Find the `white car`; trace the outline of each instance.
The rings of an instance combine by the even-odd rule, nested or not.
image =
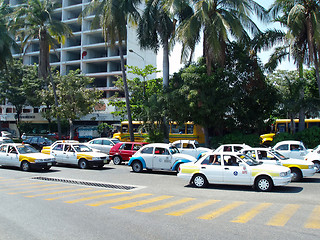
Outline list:
[[[213,151],[217,153],[218,152],[240,152],[242,149],[251,148],[250,146],[243,143],[244,144],[224,144],[220,146],[216,149]]]
[[[212,149],[203,147],[202,148],[196,140],[179,140],[172,143],[173,146],[177,147],[180,153],[190,155],[196,158],[201,154],[210,151],[212,151]]]
[[[50,170],[51,166],[55,165],[55,158],[41,153],[34,148],[31,145],[25,144],[9,143],[5,143],[0,146],[0,165],[7,166],[14,166],[19,168],[24,171],[29,171],[32,169],[39,169]]]
[[[194,163],[189,163],[181,164],[178,177],[185,179],[191,184],[198,188],[205,187],[208,183],[217,184],[244,185],[252,186],[259,191],[270,191],[275,186],[284,186],[291,182],[291,172],[289,168],[277,165],[263,164],[242,153],[232,153],[221,152],[217,153],[209,153],[204,156]]]
[[[277,143],[273,148],[273,149],[277,151],[286,157],[290,158],[301,159],[303,160],[308,153],[309,151],[304,145],[301,141],[288,140],[286,141],[282,141]]]
[[[319,145],[316,147],[307,154],[304,159],[305,160],[309,162],[315,163],[314,164],[316,168],[316,172],[320,172],[320,145]]]
[[[149,144],[144,146],[137,151],[130,159],[128,165],[131,166],[134,172],[140,172],[144,169],[153,170],[161,170],[178,171],[180,164],[188,162],[192,162],[196,161],[196,158],[186,154],[181,154],[178,149],[170,144],[160,143],[155,143],[153,144]]]
[[[97,139],[90,140],[86,145],[94,149],[96,149],[108,155],[110,150],[115,144],[120,142],[119,139],[113,138],[95,138]]]
[[[55,157],[57,163],[77,165],[80,169],[84,169],[89,167],[96,166],[101,169],[105,164],[110,162],[107,154],[97,152],[92,149],[86,145],[75,141],[61,141],[54,144],[46,150],[45,148],[41,151],[44,153],[49,154]]]
[[[260,161],[264,163],[265,164],[275,164],[285,166],[289,168],[290,168],[292,175],[292,181],[299,181],[303,178],[310,177],[314,175],[316,171],[316,169],[313,163],[310,163],[300,159],[288,158],[282,155],[276,151],[268,148],[253,148],[249,149],[246,149],[241,152],[251,157],[258,161]]]

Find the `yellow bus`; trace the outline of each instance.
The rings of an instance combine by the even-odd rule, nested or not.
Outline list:
[[[273,141],[273,139],[276,133],[291,132],[291,119],[277,119],[272,133],[264,134],[259,137],[262,139],[262,143],[267,143]],[[305,119],[305,128],[310,128],[316,126],[316,127],[320,127],[320,119]],[[299,119],[294,119],[295,125],[295,129],[296,133],[298,131],[299,123]]]
[[[201,126],[197,125],[192,122],[187,122],[182,124],[178,124],[175,122],[170,122],[169,141],[173,142],[177,140],[185,140],[183,139],[191,140],[195,140],[199,142],[199,144],[205,144],[204,130]],[[143,142],[148,135],[143,126],[143,121],[133,121],[132,123],[133,125],[134,139],[139,142]],[[120,131],[114,134],[112,138],[117,138],[121,141],[130,141],[130,135],[128,129],[128,121],[122,121]]]

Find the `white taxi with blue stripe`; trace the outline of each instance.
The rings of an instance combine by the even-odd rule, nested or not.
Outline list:
[[[180,154],[178,148],[170,144],[160,143],[155,143],[153,144],[149,144],[144,146],[137,151],[130,159],[128,165],[131,166],[134,172],[140,172],[144,169],[153,170],[161,170],[178,171],[180,164],[190,162],[196,161],[195,157],[185,154]]]
[[[185,179],[198,188],[203,187],[210,183],[215,184],[220,184],[243,185],[253,186],[257,191],[270,191],[275,186],[284,186],[291,182],[291,172],[289,168],[283,166],[263,164],[242,153],[224,153],[226,152],[214,153],[207,153],[207,154],[194,163],[181,164],[179,170],[178,177]]]

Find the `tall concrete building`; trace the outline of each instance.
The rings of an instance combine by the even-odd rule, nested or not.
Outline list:
[[[68,38],[66,41],[55,49],[50,49],[50,65],[57,68],[63,76],[71,70],[81,69],[82,73],[90,77],[94,78],[94,86],[103,92],[103,98],[104,106],[78,121],[78,125],[97,125],[101,122],[113,123],[119,120],[110,113],[115,110],[107,105],[109,97],[113,96],[118,89],[114,86],[114,82],[121,73],[121,69],[119,51],[117,46],[113,48],[109,45],[106,45],[102,34],[102,29],[92,29],[91,24],[93,19],[93,15],[85,17],[80,24],[77,17],[92,0],[61,0],[61,7],[54,12],[54,18],[67,24],[72,29],[73,37]],[[137,66],[141,68],[149,64],[156,66],[156,54],[151,51],[142,51],[139,46],[136,36],[136,29],[132,27],[127,27],[127,40],[123,50],[125,54],[126,65],[133,66]],[[18,52],[13,52],[14,57],[23,57],[24,64],[37,64],[39,53],[39,41],[36,39],[31,42],[26,50],[24,55]],[[15,108],[9,103],[0,106],[0,118],[4,126],[15,130]],[[47,121],[41,117],[41,111],[45,108],[34,108],[26,106],[22,114],[22,120],[34,123],[43,124]],[[10,6],[15,6],[21,4],[23,0],[9,0]],[[131,78],[129,73],[128,78]]]

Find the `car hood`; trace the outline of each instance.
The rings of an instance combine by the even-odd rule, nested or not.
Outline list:
[[[202,147],[198,147],[197,150],[200,151],[204,152],[211,151],[213,150],[208,148]]]
[[[179,153],[177,153],[173,155],[174,158],[178,159],[182,159],[191,160],[189,161],[195,162],[196,160],[196,158],[190,155]]]

